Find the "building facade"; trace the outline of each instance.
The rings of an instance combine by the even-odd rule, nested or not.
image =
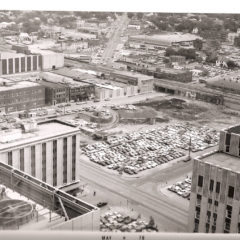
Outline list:
[[[189,214],[189,231],[192,232],[217,233],[240,233],[240,126],[235,126],[220,132],[219,150],[217,151],[206,154],[195,159],[193,165],[193,172],[191,192]]]
[[[56,120],[46,122],[39,123],[34,131],[26,131],[26,128],[22,131],[21,136],[15,136],[15,141],[8,141],[1,140],[0,145],[0,158],[1,162],[12,166],[45,182],[54,186],[59,186],[77,180],[77,166],[79,159],[79,150],[80,138],[79,129]],[[10,132],[1,131],[0,135],[4,136]]]
[[[6,82],[6,80],[5,79],[2,83],[0,80],[0,106],[1,112],[5,112],[6,113],[24,110],[28,110],[28,109],[41,107],[45,106],[45,88],[39,84],[27,81],[15,82]]]
[[[153,90],[153,84],[154,80],[152,76],[148,76],[141,74],[133,72],[123,71],[116,71],[110,73],[110,79],[114,81],[119,82],[130,85],[137,86],[138,86],[138,93],[143,93],[152,92]]]
[[[4,75],[20,73],[28,72],[33,71],[38,71],[41,69],[42,63],[42,56],[38,55],[27,55],[23,54],[7,53],[1,53],[0,60],[0,75]]]
[[[39,82],[41,85],[45,87],[45,104],[48,105],[55,105],[60,103],[64,103],[69,101],[69,91],[68,87],[67,87],[62,84],[61,84],[45,81],[44,80]]]

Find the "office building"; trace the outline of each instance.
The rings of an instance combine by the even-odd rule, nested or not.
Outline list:
[[[40,55],[36,55],[32,54],[27,55],[20,53],[5,52],[1,52],[0,55],[0,75],[4,75],[20,73],[28,72],[33,71],[37,71],[41,70],[42,62],[42,58]]]
[[[17,111],[26,110],[33,108],[42,107],[45,105],[45,91],[44,87],[37,83],[32,82],[28,81],[23,81],[15,82],[7,79],[1,78],[0,79],[0,112],[8,113]]]
[[[78,128],[74,127],[73,126],[57,120],[52,120],[50,121],[42,122],[37,124],[34,122],[22,122],[21,128],[4,130],[0,131],[0,161],[16,168],[53,186],[60,186],[66,183],[69,183],[77,179],[77,171],[79,159],[79,152],[80,136]]]
[[[189,214],[189,231],[192,232],[219,233],[240,233],[240,126],[234,126],[220,132],[219,150],[210,152],[195,159],[193,165],[193,172],[191,192]]]

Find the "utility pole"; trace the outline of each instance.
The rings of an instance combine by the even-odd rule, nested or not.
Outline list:
[[[188,155],[188,159],[191,160],[191,154],[190,156],[191,152],[191,138],[190,136],[189,145],[189,150]]]

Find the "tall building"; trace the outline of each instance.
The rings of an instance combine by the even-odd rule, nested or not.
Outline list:
[[[57,120],[52,120],[36,124],[33,122],[21,122],[21,128],[4,130],[0,131],[0,161],[16,168],[45,182],[54,186],[60,186],[66,183],[70,183],[76,180],[77,176],[77,166],[79,159],[79,152],[80,136],[78,128]]]
[[[231,127],[220,132],[219,150],[207,153],[195,159],[193,165],[193,171],[191,192],[189,214],[189,232],[224,233],[240,233],[240,125]]]

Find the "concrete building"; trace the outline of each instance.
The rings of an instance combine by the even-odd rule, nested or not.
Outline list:
[[[16,168],[53,186],[60,186],[66,183],[69,183],[76,180],[78,176],[77,171],[78,169],[80,136],[78,128],[57,120],[52,120],[36,124],[33,122],[21,122],[22,129],[13,129],[5,130],[0,132],[0,161]]]
[[[1,78],[0,81],[0,112],[4,112],[6,113],[18,111],[25,110],[33,108],[42,107],[45,105],[45,88],[42,86],[40,84],[28,81],[22,81],[16,82],[9,80]]]
[[[240,233],[240,126],[238,125],[224,130],[220,132],[219,150],[214,152],[210,152],[195,159],[193,165],[193,172],[191,192],[189,214],[189,232],[236,233]]]
[[[110,73],[110,79],[117,82],[121,82],[129,85],[138,86],[138,92],[141,93],[152,92],[153,90],[153,77],[151,76],[147,76],[139,73],[127,71],[115,71]]]
[[[61,53],[56,53],[51,51],[38,49],[36,48],[30,48],[30,50],[32,54],[36,54],[41,56],[41,60],[40,65],[42,70],[50,70],[60,68],[64,66],[64,55]]]
[[[34,71],[39,71],[42,67],[42,58],[40,55],[36,55],[32,54],[28,55],[16,53],[8,52],[1,52],[0,57],[0,75],[4,75],[11,74],[27,72]]]

